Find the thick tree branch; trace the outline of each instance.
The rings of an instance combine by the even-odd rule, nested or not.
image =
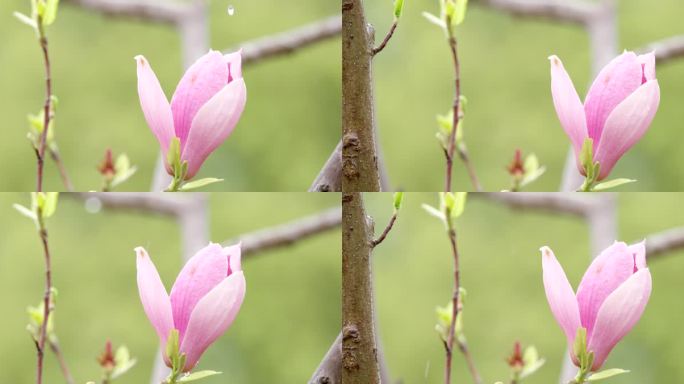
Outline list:
[[[664,255],[666,253],[684,248],[684,227],[677,227],[660,232],[646,237],[646,253],[649,260],[655,257]]]
[[[244,64],[248,63],[252,64],[262,60],[287,54],[290,54],[301,48],[332,38],[340,34],[342,24],[340,16],[331,16],[331,17],[284,32],[241,43],[238,47],[227,51],[234,51],[238,49],[242,49],[242,58]]]
[[[656,60],[660,64],[684,56],[684,35],[678,35],[654,42],[651,43],[637,50],[643,53],[655,51]]]
[[[342,382],[352,384],[378,384],[380,380],[374,322],[373,305],[373,296],[372,265],[371,260],[373,228],[372,219],[366,215],[362,194],[357,192],[354,193],[343,193],[342,202],[343,229],[342,250],[342,311],[343,315],[342,346],[343,359]]]
[[[371,192],[380,190],[380,186],[375,138],[374,102],[372,84],[372,54],[374,42],[374,32],[372,26],[366,22],[363,6],[363,0],[343,0],[342,7],[343,22],[342,27],[342,86],[343,168],[343,191],[366,191]]]
[[[338,384],[342,383],[341,375],[342,361],[342,334],[340,333],[337,337],[310,379],[308,383],[311,384]]]
[[[514,16],[529,17],[535,17],[580,24],[584,24],[594,16],[599,5],[589,1],[583,0],[575,0],[571,1],[563,0],[477,0],[475,4],[487,6],[500,11],[506,12]]]
[[[119,17],[126,17],[164,23],[173,24],[177,23],[189,14],[195,8],[193,4],[171,1],[133,0],[66,0],[65,4],[76,5],[88,10],[96,11],[106,16]]]
[[[341,223],[342,217],[340,207],[336,207],[325,210],[319,213],[292,221],[287,223],[238,236],[237,238],[223,242],[227,245],[242,242],[242,255],[244,256],[263,251],[279,247],[291,245],[298,241],[329,230],[338,227]]]
[[[340,141],[335,148],[308,190],[310,192],[340,192],[342,187],[341,182],[342,160],[342,141]]]
[[[497,192],[485,192],[471,195],[477,198],[485,198],[502,203],[512,208],[527,210],[532,209],[557,213],[564,213],[584,217],[594,206],[592,200],[592,196],[581,196],[574,193],[536,192],[519,193]]]

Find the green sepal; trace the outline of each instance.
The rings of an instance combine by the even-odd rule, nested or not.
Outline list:
[[[576,356],[579,361],[582,361],[582,357],[586,355],[587,340],[586,342],[587,329],[583,327],[578,327],[573,346],[573,352],[574,356]]]
[[[582,146],[579,157],[580,159],[580,163],[584,170],[587,178],[593,178],[594,165],[593,162],[593,140],[590,138],[586,138]]]
[[[179,331],[176,329],[172,329],[169,334],[166,345],[166,354],[167,358],[171,361],[173,366],[176,367],[179,358],[178,353],[179,355]]]

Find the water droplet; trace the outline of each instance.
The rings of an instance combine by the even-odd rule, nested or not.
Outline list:
[[[235,12],[235,9],[233,5],[229,5],[227,9],[227,13],[229,16],[233,16]]]
[[[102,208],[102,203],[100,199],[96,197],[90,197],[86,200],[85,205],[85,207],[86,211],[90,213],[95,214],[100,212]]]

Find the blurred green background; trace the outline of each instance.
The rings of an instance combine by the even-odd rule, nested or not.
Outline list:
[[[183,73],[178,36],[174,29],[166,26],[109,18],[71,6],[63,1],[57,21],[48,30],[53,67],[54,91],[59,99],[56,124],[56,138],[77,190],[100,189],[100,178],[95,168],[109,147],[117,154],[124,151],[139,168],[138,173],[118,190],[148,191],[158,151],[157,141],[147,127],[138,102],[134,56],[143,53],[151,63],[169,99]],[[307,189],[340,138],[340,43],[338,37],[314,45],[292,55],[245,66],[243,72],[248,87],[248,100],[242,118],[231,136],[206,162],[198,177],[221,177],[226,181],[205,190],[252,191],[302,191]],[[13,11],[30,12],[29,0],[5,0],[0,3],[0,109],[4,138],[0,144],[0,191],[35,190],[35,156],[25,136],[28,128],[25,114],[37,112],[43,104],[44,86],[42,60],[40,49],[32,31],[12,16]],[[340,12],[336,2],[309,0],[296,2],[239,0],[211,0],[211,47],[223,50],[236,46],[241,42],[294,28]],[[46,188],[51,191],[63,188],[51,161],[47,168]],[[227,7],[234,5],[235,15],[228,16]]]
[[[592,79],[587,35],[576,26],[514,18],[472,2],[465,20],[458,30],[463,93],[468,99],[464,132],[474,165],[486,190],[501,190],[511,186],[504,167],[512,160],[516,147],[526,153],[536,153],[548,172],[526,190],[558,190],[569,143],[556,117],[550,94],[549,55],[556,54],[562,59],[582,99]],[[439,13],[437,0],[405,1],[404,12],[394,36],[387,48],[374,59],[374,72],[377,118],[382,146],[393,186],[409,191],[433,191],[443,189],[444,158],[434,136],[437,129],[435,114],[445,114],[451,105],[453,96],[453,66],[443,32],[424,18],[420,12]],[[661,90],[660,108],[648,133],[618,164],[612,173],[613,177],[637,178],[639,182],[619,188],[626,191],[676,191],[684,189],[682,167],[684,156],[679,144],[684,140],[684,110],[680,107],[684,89],[684,58],[656,67]],[[636,0],[619,0],[619,49],[636,49],[652,41],[684,33],[680,15],[684,13],[684,2],[677,0],[662,0],[647,2]],[[383,37],[392,21],[391,0],[366,1],[368,20],[375,26],[377,42]],[[472,188],[461,164],[455,164],[454,190],[463,190]]]
[[[86,213],[83,202],[62,195],[55,215],[48,223],[53,262],[54,285],[59,291],[56,314],[56,327],[64,353],[78,383],[99,379],[99,367],[96,361],[108,338],[116,345],[126,344],[139,362],[119,383],[148,383],[158,340],[142,309],[137,292],[134,247],[141,245],[148,250],[169,290],[182,265],[178,226],[169,218],[104,210],[97,214]],[[340,330],[340,231],[332,230],[299,242],[294,245],[248,256],[242,260],[247,282],[247,294],[241,311],[230,329],[203,356],[198,368],[224,371],[223,375],[202,381],[208,383],[303,383],[310,377]],[[44,269],[42,250],[33,224],[13,209],[12,203],[28,204],[28,194],[0,194],[0,215],[6,223],[0,237],[0,303],[3,309],[0,324],[0,383],[29,383],[35,381],[35,348],[24,328],[27,323],[26,306],[39,303],[43,293]],[[339,204],[339,194],[250,193],[214,194],[210,198],[211,220],[211,241],[224,241],[244,233],[287,222]],[[46,356],[46,383],[63,383],[52,353]]]
[[[465,331],[472,354],[485,383],[508,380],[507,358],[516,339],[527,345],[534,344],[547,362],[538,373],[523,382],[531,384],[556,383],[566,348],[564,335],[549,310],[542,284],[540,246],[547,245],[553,249],[575,290],[589,262],[588,231],[581,220],[556,214],[513,211],[503,205],[471,195],[457,226],[461,256],[462,284],[468,291],[464,314]],[[437,204],[437,195],[432,193],[408,193],[394,228],[387,239],[374,252],[374,272],[380,333],[392,378],[415,384],[443,383],[444,349],[434,328],[436,322],[435,307],[445,305],[450,300],[453,284],[453,261],[443,224],[421,209],[421,203]],[[610,384],[684,383],[684,368],[681,364],[684,314],[681,297],[684,250],[679,250],[648,261],[653,278],[653,292],[644,315],[632,332],[613,350],[605,366],[631,369],[631,373],[611,379]],[[623,193],[619,195],[619,239],[630,243],[639,241],[649,234],[684,224],[683,194]],[[377,234],[384,227],[392,211],[391,195],[365,194],[368,214],[374,217]],[[454,352],[454,383],[471,383],[461,353]]]

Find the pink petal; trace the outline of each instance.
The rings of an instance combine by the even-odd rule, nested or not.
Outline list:
[[[173,316],[175,328],[179,330],[179,339],[182,340],[186,330],[189,319],[194,308],[201,299],[204,296],[215,287],[227,276],[228,264],[228,258],[219,244],[212,243],[197,252],[185,265],[178,276],[171,291],[170,299],[173,310]]]
[[[242,271],[241,264],[241,243],[237,244],[223,248],[223,252],[228,255],[229,265],[227,276],[235,272]]]
[[[600,307],[604,301],[613,291],[630,277],[634,272],[634,258],[632,253],[626,244],[622,242],[616,242],[607,248],[597,257],[593,261],[585,273],[579,286],[577,292],[577,299],[579,307],[582,326],[587,329],[587,340],[591,337],[596,317]]]
[[[607,176],[621,156],[631,148],[645,133],[649,127],[657,111],[660,99],[660,90],[657,80],[649,80],[628,97],[614,109],[607,119],[594,159],[601,164],[599,181]]]
[[[629,246],[629,250],[634,258],[634,273],[641,269],[646,268],[645,240],[641,242],[636,244],[634,244]]]
[[[244,80],[240,78],[231,82],[226,86],[200,109],[192,122],[192,126],[185,148],[182,153],[181,159],[188,161],[188,174],[185,179],[191,179],[197,172],[205,160],[230,134],[240,118],[246,102],[246,89]]]
[[[642,77],[642,84],[649,80],[653,80],[656,79],[655,66],[655,56],[654,51],[646,54],[640,55],[637,58],[642,67],[643,74]]]
[[[181,150],[185,145],[193,119],[200,108],[226,85],[229,73],[226,63],[221,53],[217,51],[211,51],[199,59],[188,69],[178,85],[171,101],[171,107],[173,114],[176,136],[180,137],[181,145]]]
[[[144,56],[139,55],[135,57],[137,64],[138,91],[141,107],[148,125],[155,135],[166,158],[166,154],[171,139],[175,136],[173,118],[170,106],[168,101],[154,72]]]
[[[241,66],[242,60],[241,54],[243,49],[239,49],[241,50],[224,55],[224,59],[227,64],[229,69],[229,73],[228,82],[238,79],[242,78]]]
[[[571,141],[576,157],[578,156],[584,141],[587,136],[587,130],[585,112],[583,106],[572,82],[561,61],[557,56],[553,55],[549,59],[551,63],[551,88],[553,100],[556,112],[563,128]]]
[[[562,267],[557,260],[551,249],[545,246],[540,249],[542,253],[543,281],[547,299],[552,312],[556,320],[563,330],[566,336],[569,346],[572,346],[577,330],[580,325],[580,317],[577,300],[570,284]]]
[[[161,345],[164,346],[170,332],[174,328],[171,305],[169,297],[156,268],[144,248],[138,246],[135,250],[137,255],[137,281],[140,297],[145,313],[155,329],[160,339]]]
[[[586,97],[584,105],[587,119],[588,134],[594,141],[594,154],[602,136],[606,120],[615,107],[631,94],[641,85],[642,75],[642,68],[634,52],[626,52],[614,59],[602,69],[594,81]]]
[[[245,281],[243,272],[239,271],[230,275],[199,301],[191,315],[186,334],[181,343],[180,351],[186,354],[186,359],[185,371],[192,369],[206,349],[228,329],[239,311],[245,295]]]
[[[652,285],[650,270],[646,268],[638,271],[606,298],[598,313],[593,334],[588,343],[588,350],[595,352],[595,358],[592,370],[600,369],[611,350],[635,325],[641,317],[643,313],[650,296]]]

